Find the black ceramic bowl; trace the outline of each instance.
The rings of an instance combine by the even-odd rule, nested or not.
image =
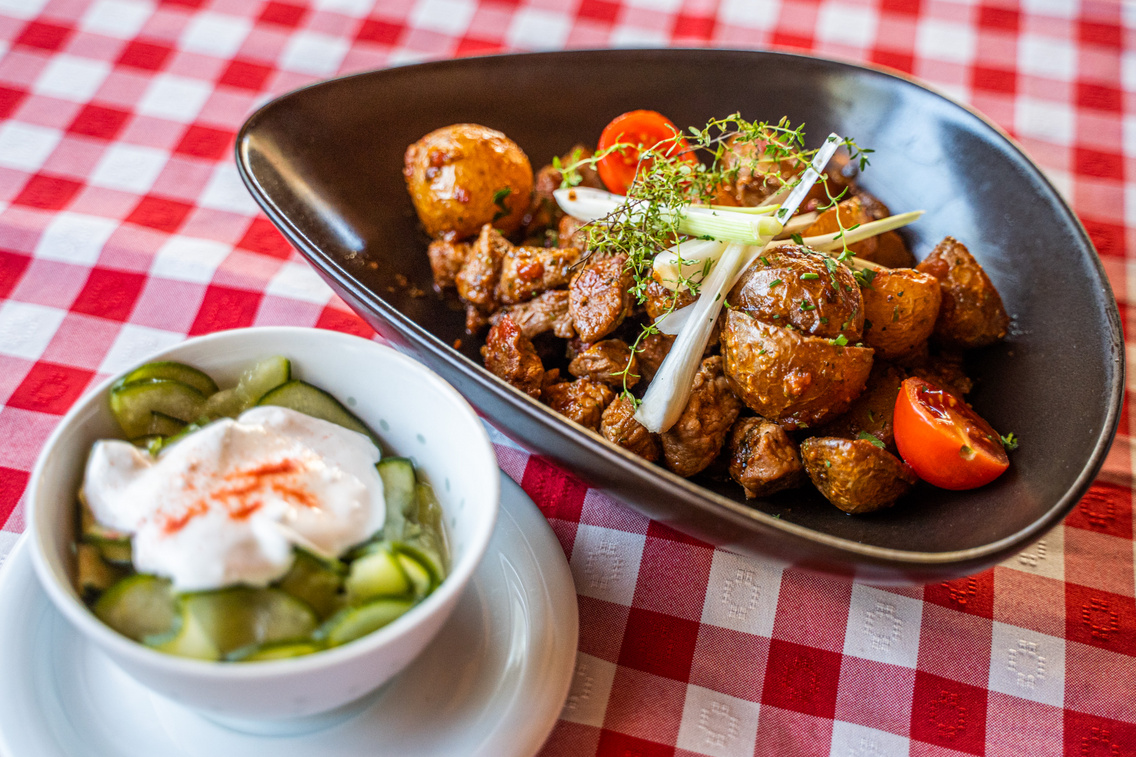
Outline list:
[[[339,294],[374,328],[452,382],[481,412],[508,435],[651,517],[717,545],[782,562],[881,581],[923,582],[976,572],[1020,551],[1058,522],[1086,491],[1104,458],[1117,424],[1123,383],[1123,344],[1116,304],[1094,250],[1081,225],[1034,164],[1001,132],[976,114],[909,80],[848,64],[784,54],[708,50],[623,50],[548,53],[467,59],[396,68],[329,81],[285,95],[256,112],[244,126],[236,143],[240,173],[263,210]],[[405,189],[401,171],[404,148],[434,128],[458,122],[477,122],[506,132],[540,166],[580,141],[593,143],[608,119],[633,108],[656,109],[683,127],[739,111],[747,118],[803,121],[815,142],[833,130],[876,150],[861,183],[896,212],[921,208],[929,211],[907,236],[920,259],[948,233],[967,244],[994,280],[1014,321],[1006,343],[971,355],[968,366],[978,383],[970,400],[994,427],[1022,439],[1009,471],[989,487],[958,493],[920,487],[892,509],[867,516],[849,517],[826,502],[811,487],[765,500],[746,502],[738,485],[709,476],[685,480],[644,462],[555,414],[485,371],[458,307],[433,294],[424,238]]]

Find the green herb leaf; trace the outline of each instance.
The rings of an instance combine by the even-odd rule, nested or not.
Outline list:
[[[494,223],[500,219],[509,215],[510,211],[505,202],[512,192],[512,187],[504,187],[497,190],[493,196],[493,202],[499,208],[498,212],[494,215],[491,222]]]
[[[883,450],[886,446],[883,441],[882,441],[874,435],[866,431],[861,431],[856,438],[863,440],[868,441],[875,446]]]

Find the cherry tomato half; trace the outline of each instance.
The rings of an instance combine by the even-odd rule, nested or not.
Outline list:
[[[610,192],[624,195],[634,179],[640,164],[640,149],[656,147],[661,142],[672,140],[680,131],[671,121],[658,112],[647,110],[636,110],[622,114],[611,121],[602,131],[598,144],[598,150],[603,151],[619,143],[637,145],[639,149],[630,147],[614,151],[601,158],[597,164],[598,175]],[[679,154],[680,158],[692,164],[698,162],[685,139],[672,144],[665,154],[669,156]]]
[[[903,381],[895,406],[894,419],[895,442],[900,454],[921,479],[941,488],[959,490],[975,488],[989,483],[1008,468],[1009,462],[1000,437],[993,428],[957,395],[920,378],[912,377]]]

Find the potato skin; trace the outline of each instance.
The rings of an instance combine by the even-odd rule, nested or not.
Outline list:
[[[787,323],[805,334],[833,339],[842,333],[852,343],[860,340],[865,318],[860,288],[850,270],[842,265],[834,266],[831,273],[825,263],[826,256],[799,245],[789,245],[770,250],[744,272],[726,298],[729,305],[769,324],[783,326]]]
[[[851,440],[826,437],[813,437],[801,442],[801,453],[806,472],[814,484],[827,499],[843,511],[854,514],[862,514],[890,506],[919,480],[910,467],[896,456],[866,440]]]
[[[938,280],[929,274],[912,269],[878,270],[870,285],[862,288],[862,294],[866,321],[863,342],[876,351],[877,357],[893,360],[915,353],[932,334],[939,312],[942,297]]]
[[[933,333],[939,341],[948,346],[969,349],[991,345],[1004,338],[1008,332],[1009,318],[999,294],[983,269],[966,247],[949,235],[915,269],[931,275],[940,281],[942,302]]]
[[[828,339],[806,336],[796,331],[766,324],[740,311],[730,310],[726,316],[721,338],[726,377],[733,391],[756,413],[779,423],[789,430],[821,423],[846,411],[852,402],[864,389],[873,361],[873,351],[869,348],[836,345]]]
[[[462,239],[475,235],[484,224],[491,223],[504,234],[509,235],[518,228],[529,205],[533,187],[533,174],[529,159],[519,147],[500,132],[477,124],[454,124],[433,131],[408,147],[404,157],[404,176],[413,204],[424,227],[431,236],[445,235],[453,239]],[[493,197],[502,189],[510,190],[501,202],[508,214],[494,220],[502,210]]]

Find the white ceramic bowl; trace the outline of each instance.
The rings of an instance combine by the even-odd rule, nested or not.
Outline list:
[[[394,453],[411,457],[435,489],[443,509],[451,553],[451,571],[439,588],[412,610],[384,628],[349,644],[300,658],[244,664],[197,661],[158,653],[117,633],[97,619],[82,602],[73,583],[76,497],[89,451],[94,440],[122,436],[108,408],[107,391],[114,379],[103,382],[74,406],[48,440],[33,471],[28,497],[31,509],[30,545],[38,578],[58,610],[126,672],[156,692],[216,720],[249,730],[301,730],[300,722],[339,717],[350,705],[394,676],[424,649],[446,620],[488,546],[498,511],[499,485],[495,455],[484,428],[468,403],[448,384],[424,366],[389,348],[358,337],[316,329],[269,327],[227,331],[192,339],[140,362],[160,359],[181,361],[207,371],[222,387],[234,385],[242,370],[265,356],[283,355],[292,360],[293,376],[329,391],[368,424]]]

